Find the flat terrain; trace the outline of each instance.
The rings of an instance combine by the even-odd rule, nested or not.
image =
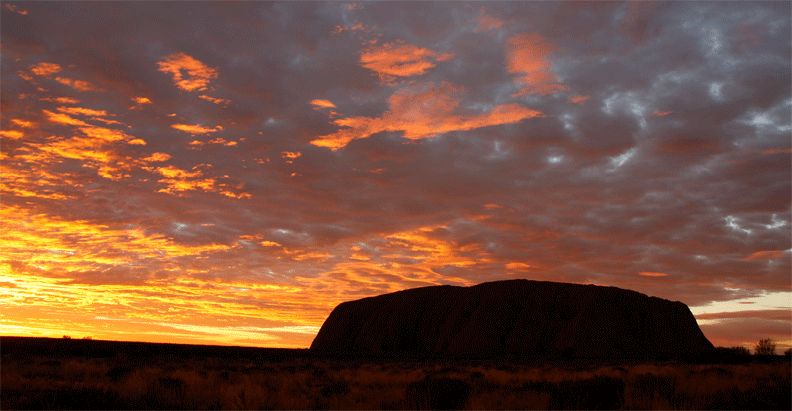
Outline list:
[[[636,360],[555,360],[506,357],[485,359],[354,357],[319,355],[308,350],[137,343],[39,338],[1,337],[2,360],[0,370],[0,409],[543,409],[788,409],[792,401],[791,369],[789,358],[754,356],[704,359],[682,362],[648,362]]]

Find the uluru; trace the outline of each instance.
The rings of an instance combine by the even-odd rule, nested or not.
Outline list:
[[[531,357],[593,358],[671,358],[688,357],[710,352],[714,347],[703,334],[690,310],[684,303],[648,296],[638,292],[614,287],[517,279],[484,283],[468,287],[446,285],[417,288],[341,303],[329,315],[311,345],[311,350],[359,355],[436,355],[487,356],[516,354]]]

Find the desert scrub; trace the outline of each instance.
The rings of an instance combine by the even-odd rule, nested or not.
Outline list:
[[[666,362],[625,365],[526,365],[487,362],[336,360],[318,358],[268,359],[163,356],[143,357],[117,355],[101,358],[57,356],[47,355],[3,356],[0,377],[2,409],[403,409],[410,408],[523,409],[594,409],[598,408],[631,409],[788,409],[792,396],[789,361],[772,363],[692,365]]]

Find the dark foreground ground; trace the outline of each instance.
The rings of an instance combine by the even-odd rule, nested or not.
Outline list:
[[[273,349],[12,337],[1,337],[0,409],[489,409],[789,409],[792,403],[791,366],[788,358],[751,356],[656,362],[633,360],[556,360],[507,357],[484,359],[434,358],[360,358],[320,355],[307,350]]]

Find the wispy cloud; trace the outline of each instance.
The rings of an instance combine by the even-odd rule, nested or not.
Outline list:
[[[517,75],[515,82],[521,87],[513,96],[519,96],[529,94],[547,95],[562,91],[568,90],[569,87],[561,84],[552,69],[553,63],[549,56],[556,48],[544,38],[536,33],[526,33],[510,37],[506,44],[506,64],[509,72]]]
[[[352,140],[363,138],[385,131],[402,132],[405,138],[413,140],[431,138],[447,132],[469,130],[496,125],[516,123],[526,119],[543,116],[541,112],[523,107],[517,104],[508,104],[497,106],[485,112],[466,112],[460,108],[462,88],[446,83],[438,84],[425,83],[414,86],[403,87],[388,99],[389,110],[379,117],[349,117],[335,120],[334,124],[344,127],[335,133],[323,136],[313,141],[312,144],[336,150],[345,146]]]

